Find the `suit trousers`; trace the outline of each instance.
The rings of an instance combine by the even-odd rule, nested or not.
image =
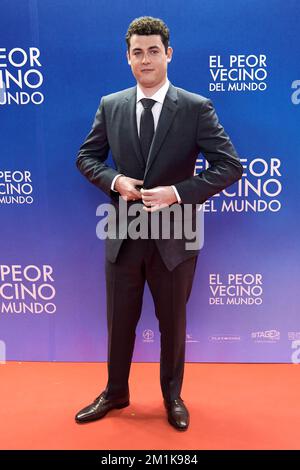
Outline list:
[[[108,382],[105,390],[107,398],[120,398],[129,394],[129,387],[128,382],[136,335],[136,328],[141,314],[145,282],[147,282],[154,301],[155,313],[159,323],[160,339],[160,381],[163,397],[167,400],[173,400],[180,396],[183,381],[185,354],[186,328],[186,305],[190,295],[198,256],[192,256],[181,263],[170,272],[164,264],[154,239],[136,239],[126,238],[122,244],[117,259],[114,263],[106,259],[106,286],[107,308],[108,344]]]

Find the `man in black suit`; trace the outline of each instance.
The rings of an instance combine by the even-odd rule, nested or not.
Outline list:
[[[147,280],[153,298],[161,336],[160,381],[169,423],[179,430],[187,430],[189,423],[189,413],[180,395],[184,370],[186,327],[186,306],[191,290],[199,248],[187,249],[185,231],[179,239],[175,233],[175,216],[170,223],[170,237],[164,238],[161,234],[152,236],[150,216],[170,208],[183,209],[190,204],[191,209],[186,222],[195,222],[197,215],[197,206],[241,178],[243,170],[236,152],[228,136],[219,122],[210,100],[172,85],[167,79],[167,67],[172,58],[172,49],[169,45],[169,30],[162,20],[150,17],[142,17],[134,20],[129,26],[126,37],[128,62],[138,85],[103,97],[95,117],[92,129],[80,149],[76,163],[81,173],[111,198],[112,206],[120,216],[120,202],[126,201],[129,217],[115,218],[116,235],[106,239],[106,280],[108,335],[108,380],[106,388],[95,400],[76,415],[76,421],[80,423],[102,418],[111,409],[129,406],[129,393],[128,380],[135,339],[135,330],[141,313],[144,285]],[[128,236],[130,224],[137,218],[130,210],[134,204],[149,222],[149,237],[132,238]],[[200,151],[211,165],[198,175],[194,175],[195,162]],[[115,169],[105,163],[111,149]]]

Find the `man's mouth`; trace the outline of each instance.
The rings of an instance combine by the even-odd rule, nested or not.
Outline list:
[[[150,72],[154,70],[155,69],[142,69],[142,72]]]

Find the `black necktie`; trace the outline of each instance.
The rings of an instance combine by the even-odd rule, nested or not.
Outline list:
[[[154,121],[152,112],[152,108],[156,101],[151,99],[144,98],[140,100],[144,108],[141,115],[140,126],[140,139],[142,151],[143,156],[146,164],[154,132]]]

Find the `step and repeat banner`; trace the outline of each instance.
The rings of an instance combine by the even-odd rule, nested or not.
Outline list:
[[[74,164],[78,150],[89,131],[102,96],[135,85],[126,57],[125,33],[130,22],[137,17],[147,15],[162,18],[169,27],[174,55],[168,69],[168,77],[174,85],[205,96],[213,101],[220,120],[235,145],[244,168],[242,180],[204,203],[204,243],[199,256],[193,289],[188,305],[187,349],[186,360],[194,362],[300,362],[299,266],[300,88],[300,4],[298,0],[227,0],[152,0],[109,1],[99,0],[0,0],[0,117],[1,121],[0,174],[0,360],[33,361],[105,361],[107,348],[104,264],[104,242],[97,237],[97,207],[109,199],[82,177]],[[151,295],[146,287],[142,317],[138,325],[134,361],[158,361],[160,338]],[[194,172],[201,172],[207,163],[200,155]]]

